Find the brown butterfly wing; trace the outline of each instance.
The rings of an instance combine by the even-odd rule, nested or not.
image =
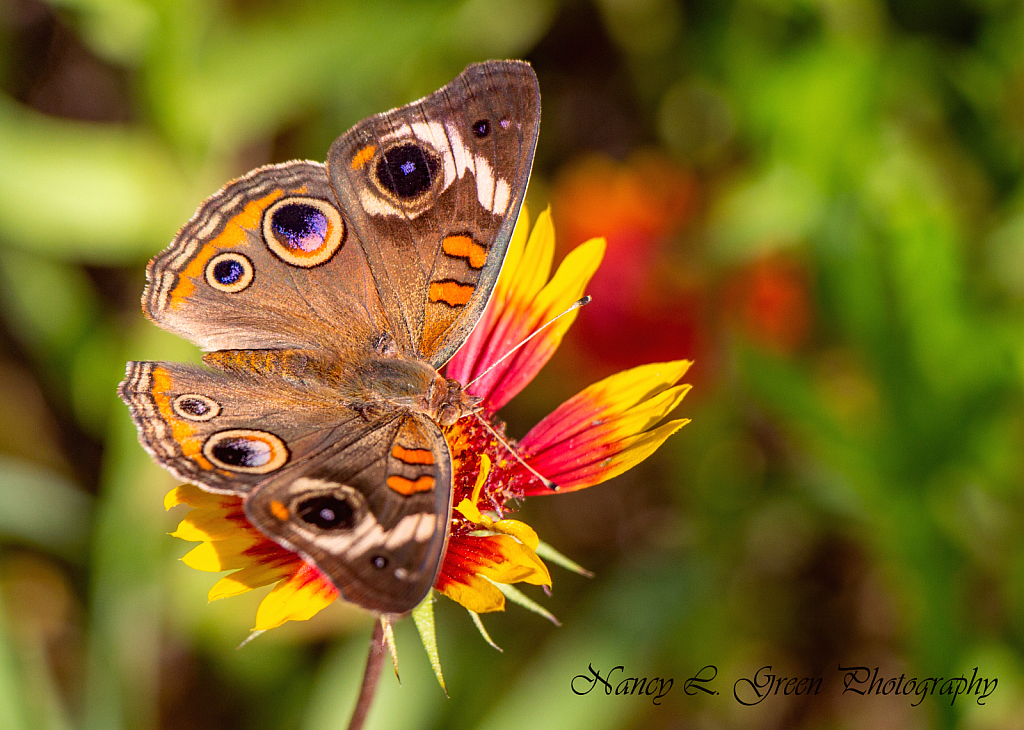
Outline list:
[[[333,448],[297,467],[274,476],[249,496],[244,505],[248,519],[274,541],[305,556],[332,580],[345,599],[380,613],[400,614],[411,610],[422,600],[436,580],[444,552],[451,505],[451,461],[444,437],[433,421],[406,414],[381,421],[357,439],[346,438]]]
[[[479,318],[497,279],[528,183],[540,122],[540,97],[536,76],[527,63],[514,61],[493,61],[470,66],[447,86],[413,104],[364,120],[333,143],[327,164],[336,195],[350,217],[388,311],[400,313],[393,333],[403,351],[439,367],[462,345]]]
[[[323,164],[297,161],[261,168],[233,182],[207,200],[166,249],[149,263],[143,309],[156,324],[197,344],[204,350],[308,348],[340,352],[369,350],[376,336],[390,328],[365,256],[336,201]]]
[[[427,593],[440,569],[450,516],[452,471],[448,448],[438,427],[428,419],[391,410],[369,418],[334,399],[311,383],[299,388],[278,378],[248,376],[171,363],[132,362],[118,391],[131,409],[143,445],[157,461],[180,478],[214,492],[242,496],[249,520],[267,537],[305,556],[333,581],[346,599],[374,611],[398,614],[412,609]],[[334,523],[324,518],[324,509],[333,510]]]
[[[117,392],[130,408],[142,445],[163,466],[179,478],[199,485],[208,491],[244,495],[278,471],[302,461],[345,439],[356,439],[374,427],[355,410],[337,405],[329,390],[310,382],[300,388],[280,378],[226,373],[177,363],[157,362],[130,362]]]
[[[399,352],[440,366],[462,344],[480,315],[497,278],[528,182],[539,125],[539,94],[533,70],[523,62],[491,62],[471,66],[444,88],[416,103],[361,122],[334,143],[327,166],[303,160],[261,168],[229,184],[205,202],[165,250],[150,262],[142,308],[156,324],[192,341],[205,350],[288,348],[323,349],[364,359],[386,332]],[[417,189],[415,181],[395,181],[410,165],[427,177],[428,188]]]

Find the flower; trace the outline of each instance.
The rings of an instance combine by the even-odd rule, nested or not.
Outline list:
[[[605,261],[588,288],[595,301],[573,338],[588,360],[606,366],[624,368],[646,362],[693,355],[711,347],[706,325],[707,287],[703,274],[695,265],[700,255],[678,259],[677,252],[698,242],[686,232],[700,211],[701,188],[696,174],[659,150],[638,151],[623,161],[595,155],[583,157],[565,166],[556,178],[552,193],[561,246],[574,246],[599,234],[608,240]]]
[[[658,425],[682,400],[690,386],[677,384],[691,363],[680,361],[640,366],[602,380],[562,404],[517,443],[503,436],[504,427],[493,414],[526,386],[555,351],[577,312],[564,315],[503,361],[501,357],[578,299],[599,265],[606,247],[602,239],[586,241],[567,255],[549,282],[555,241],[550,213],[542,213],[528,238],[529,214],[524,208],[490,303],[469,339],[446,367],[446,376],[468,384],[466,391],[481,399],[481,415],[465,417],[445,429],[453,465],[453,511],[447,550],[435,588],[470,611],[481,632],[478,614],[503,609],[506,598],[550,616],[510,584],[521,582],[550,587],[551,577],[541,555],[572,569],[579,567],[542,543],[529,525],[505,516],[510,499],[578,490],[612,478],[646,458],[688,420],[674,420]],[[193,507],[172,535],[201,543],[182,559],[193,569],[230,572],[214,585],[209,595],[212,601],[276,583],[258,608],[254,631],[264,631],[288,621],[308,619],[338,598],[338,592],[329,579],[302,558],[266,538],[246,520],[241,498],[208,493],[186,484],[167,494],[166,507],[184,504]],[[533,473],[542,474],[559,486],[555,493]]]
[[[739,271],[727,282],[724,299],[724,309],[727,319],[735,323],[748,338],[769,350],[786,355],[796,352],[809,336],[813,319],[813,313],[808,273],[798,260],[779,252],[756,260]]]

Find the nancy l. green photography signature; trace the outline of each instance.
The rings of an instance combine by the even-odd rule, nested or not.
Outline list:
[[[979,676],[979,668],[975,666],[969,678],[966,673],[952,677],[908,677],[904,674],[888,676],[877,667],[839,665],[837,669],[840,674],[843,689],[835,688],[843,695],[849,693],[867,697],[905,696],[912,706],[918,706],[929,696],[949,701],[952,706],[960,697],[972,698],[981,706],[995,692],[999,679]],[[613,666],[606,674],[589,662],[588,672],[574,676],[570,683],[570,689],[575,695],[584,696],[597,689],[597,694],[622,697],[648,697],[658,706],[674,686],[674,678],[630,676],[623,665]],[[738,678],[732,684],[733,698],[743,706],[755,706],[774,697],[817,695],[821,693],[826,677],[793,677],[774,673],[772,665],[764,665],[749,677]],[[683,682],[683,692],[690,697],[702,693],[714,696],[722,694],[714,687],[719,673],[716,665],[707,665]]]

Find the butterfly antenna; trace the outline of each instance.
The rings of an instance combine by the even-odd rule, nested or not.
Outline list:
[[[588,295],[577,300],[565,310],[541,326],[490,365],[474,379],[463,387],[467,389],[481,379],[556,321],[568,314],[592,302],[592,298]],[[518,462],[547,488],[552,491],[558,491],[559,487],[551,480],[545,477],[523,459],[477,410],[471,413]]]
[[[547,328],[561,318],[570,313],[588,304],[593,300],[588,294],[576,301],[565,310],[541,326],[489,366],[475,378],[463,387],[467,389],[477,382]]]
[[[505,448],[523,467],[539,480],[540,480],[545,487],[552,491],[558,491],[560,487],[551,480],[545,477],[523,459],[513,448],[491,425],[478,411],[473,411],[472,414]]]

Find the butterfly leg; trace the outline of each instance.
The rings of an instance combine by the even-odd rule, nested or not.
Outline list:
[[[360,416],[366,422],[376,420],[386,413],[387,409],[382,404],[369,402],[363,403],[354,403],[350,405]]]

